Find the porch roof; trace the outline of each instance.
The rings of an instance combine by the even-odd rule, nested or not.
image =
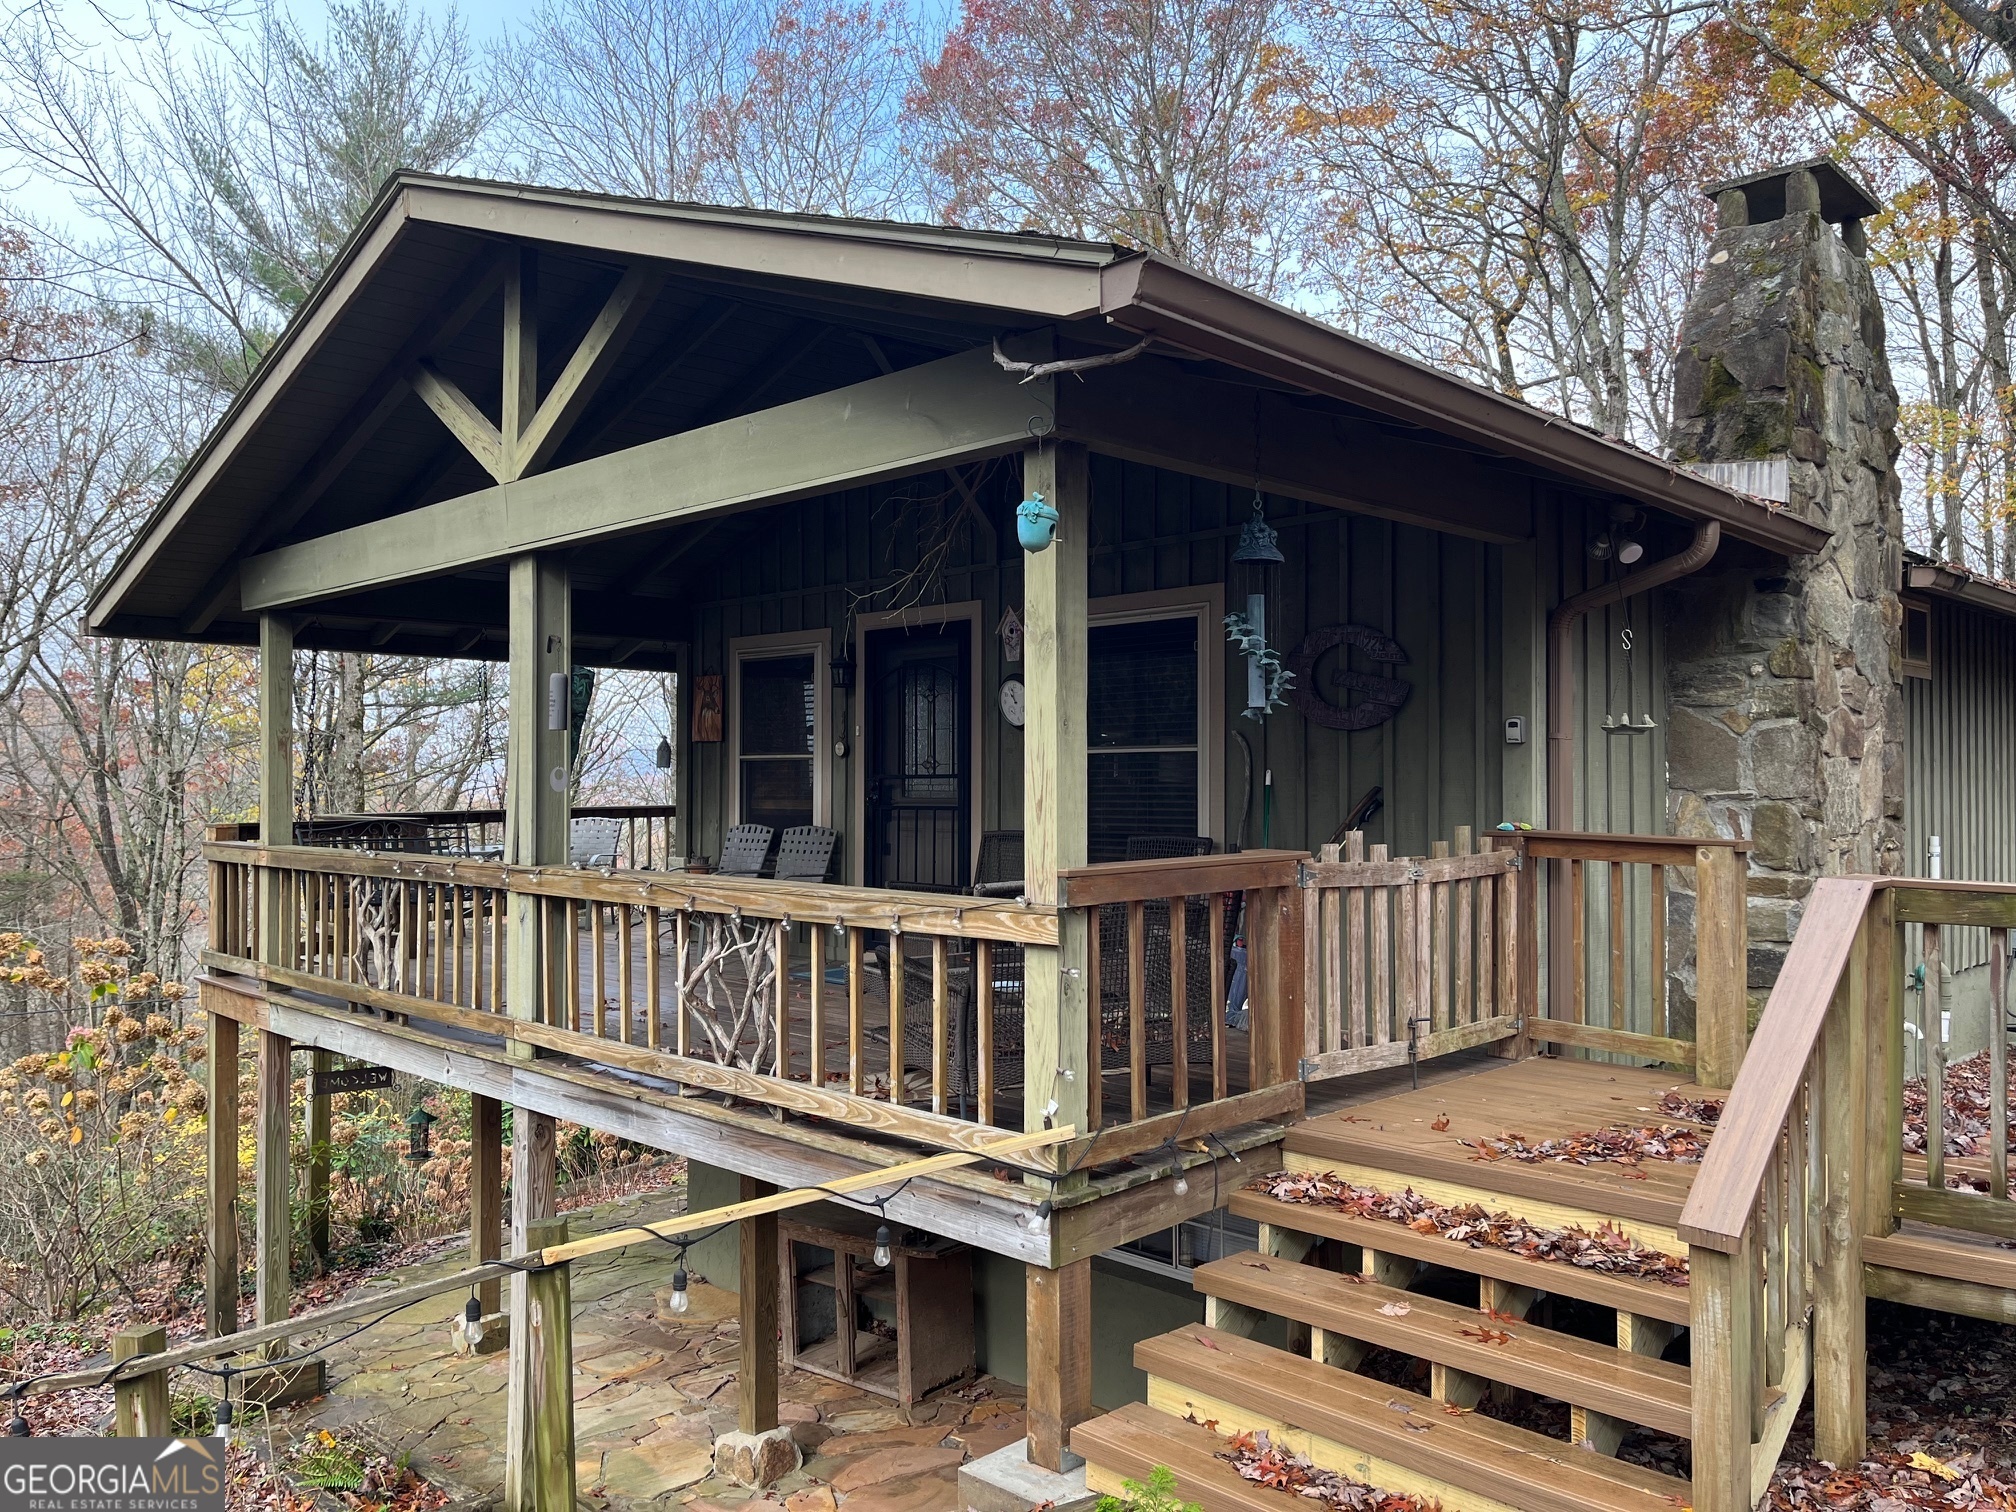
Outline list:
[[[1687,520],[1719,519],[1728,534],[1781,554],[1818,550],[1826,531],[1643,452],[1386,350],[1148,252],[1065,238],[678,204],[405,173],[389,180],[376,205],[121,558],[87,611],[93,633],[237,643],[253,639],[257,617],[241,607],[239,569],[246,558],[308,540],[370,540],[338,534],[444,501],[474,499],[498,482],[443,423],[440,392],[464,396],[479,431],[501,407],[505,259],[528,247],[536,253],[541,395],[563,380],[570,355],[601,320],[620,329],[530,471],[547,473],[1034,332],[1071,354],[1121,350],[1141,342],[1184,372],[1274,391],[1372,425],[1397,446],[1428,440],[1504,477],[1641,503]],[[382,586],[309,606],[299,644],[431,654],[500,655],[501,564],[474,560],[407,592]],[[651,666],[673,653],[663,614],[640,602],[635,538],[575,543],[576,582],[590,589],[575,609],[580,659]],[[1123,402],[1128,368],[1101,374]]]

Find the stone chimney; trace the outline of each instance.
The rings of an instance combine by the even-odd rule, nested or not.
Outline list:
[[[1752,838],[1750,984],[1757,998],[1773,983],[1814,878],[1828,874],[1899,870],[1903,853],[1903,720],[1899,646],[1902,531],[1895,395],[1861,222],[1881,207],[1832,161],[1821,159],[1710,186],[1719,221],[1698,288],[1683,318],[1675,379],[1672,454],[1676,461],[1829,528],[1833,537],[1820,556],[1787,560],[1729,542],[1709,569],[1667,590],[1669,821],[1675,834]],[[1675,1000],[1691,995],[1691,899],[1680,900],[1675,911]]]

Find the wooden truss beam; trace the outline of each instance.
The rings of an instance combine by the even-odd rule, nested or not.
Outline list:
[[[241,598],[249,609],[301,604],[378,586],[449,574],[526,552],[549,550],[834,491],[1015,449],[1028,440],[1031,416],[1044,416],[1052,404],[1048,383],[1017,385],[982,351],[972,351],[711,425],[262,554],[244,562]]]

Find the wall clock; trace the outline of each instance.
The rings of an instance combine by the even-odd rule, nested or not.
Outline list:
[[[1024,684],[1020,678],[1011,678],[1001,684],[999,692],[999,704],[1003,716],[1012,727],[1021,728],[1024,724],[1026,713],[1026,693]]]

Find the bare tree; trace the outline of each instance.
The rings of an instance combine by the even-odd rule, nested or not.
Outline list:
[[[1299,247],[1298,202],[1286,170],[1281,122],[1268,103],[1277,86],[1284,8],[1277,0],[1128,0],[1116,5],[1084,0],[968,0],[935,58],[924,66],[912,102],[917,148],[938,178],[941,209],[956,221],[1109,239],[1160,251],[1245,287],[1270,295],[1288,291]]]

